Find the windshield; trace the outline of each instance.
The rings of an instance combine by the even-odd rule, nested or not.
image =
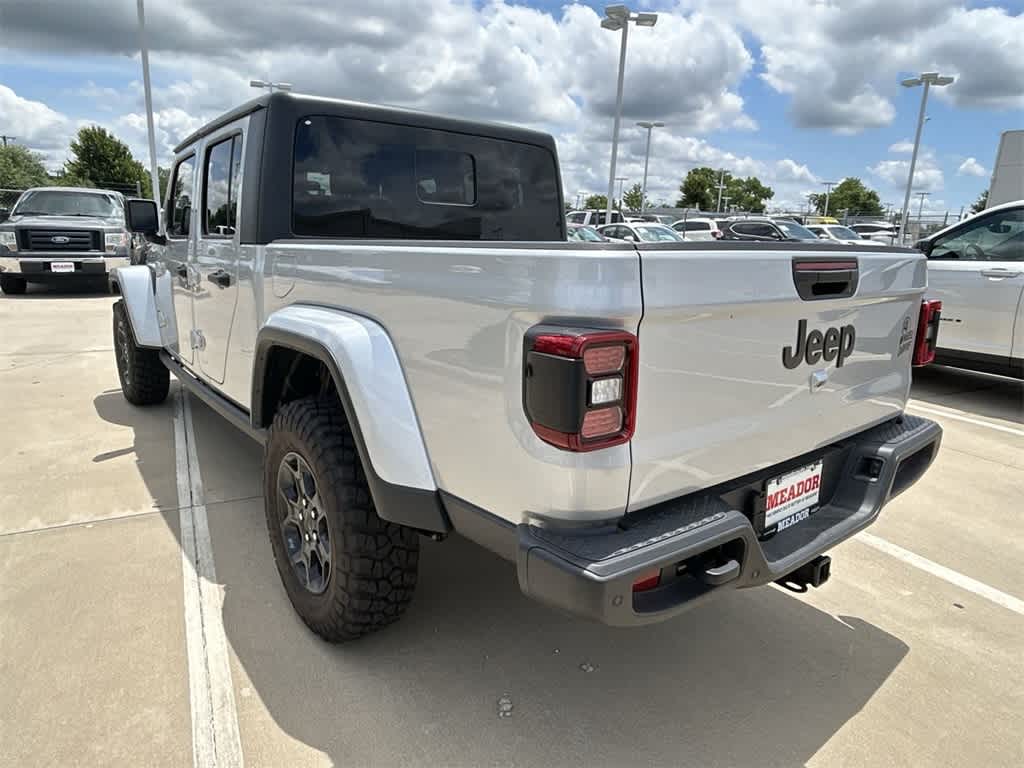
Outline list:
[[[827,228],[829,232],[834,238],[843,239],[847,239],[858,240],[862,239],[858,233],[844,226],[831,226]]]
[[[785,221],[776,221],[775,224],[787,237],[802,240],[814,240],[818,239],[817,235],[804,227],[793,222]]]
[[[570,227],[568,233],[569,239],[592,242],[603,242],[604,238],[593,228],[586,226]]]
[[[640,240],[647,242],[674,242],[683,240],[674,230],[662,225],[653,225],[649,226],[638,226],[634,228],[637,233]]]
[[[101,194],[66,191],[36,191],[26,193],[19,201],[11,215],[54,215],[91,216],[109,218],[121,215],[121,206],[113,196]]]

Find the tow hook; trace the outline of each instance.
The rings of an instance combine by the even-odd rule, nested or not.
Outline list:
[[[821,555],[776,581],[780,586],[797,593],[808,592],[808,586],[819,587],[829,580],[831,560],[829,556]]]

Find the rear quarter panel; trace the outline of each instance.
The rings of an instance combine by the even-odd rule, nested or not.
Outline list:
[[[626,511],[631,455],[629,445],[577,455],[556,449],[538,440],[525,417],[522,404],[523,337],[527,329],[538,323],[559,322],[636,331],[643,310],[637,252],[629,245],[574,243],[479,243],[278,241],[267,246],[263,295],[266,315],[290,303],[335,307],[374,319],[386,329],[399,356],[438,487],[515,524],[535,515],[583,521],[618,517]]]

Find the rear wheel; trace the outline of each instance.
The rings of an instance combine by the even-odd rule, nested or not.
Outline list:
[[[375,631],[399,619],[411,602],[417,579],[419,540],[415,531],[383,520],[377,515],[349,425],[336,402],[307,397],[282,406],[272,423],[265,455],[264,482],[267,524],[275,559],[285,589],[297,613],[314,632],[331,643],[352,640]]]
[[[131,403],[137,405],[151,405],[163,402],[166,398],[169,391],[169,372],[160,359],[158,350],[137,347],[130,325],[123,298],[113,305],[113,332],[116,364],[124,397]]]
[[[0,289],[5,294],[14,295],[25,294],[27,285],[25,279],[11,276],[0,277]]]

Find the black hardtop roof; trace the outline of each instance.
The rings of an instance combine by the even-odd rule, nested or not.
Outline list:
[[[554,141],[550,134],[506,124],[469,120],[404,108],[378,105],[285,92],[274,92],[246,102],[223,114],[191,134],[176,146],[173,152],[177,154],[204,136],[240,118],[263,109],[268,109],[270,119],[278,112],[297,118],[304,115],[327,115],[435,129],[537,145],[555,151]]]

